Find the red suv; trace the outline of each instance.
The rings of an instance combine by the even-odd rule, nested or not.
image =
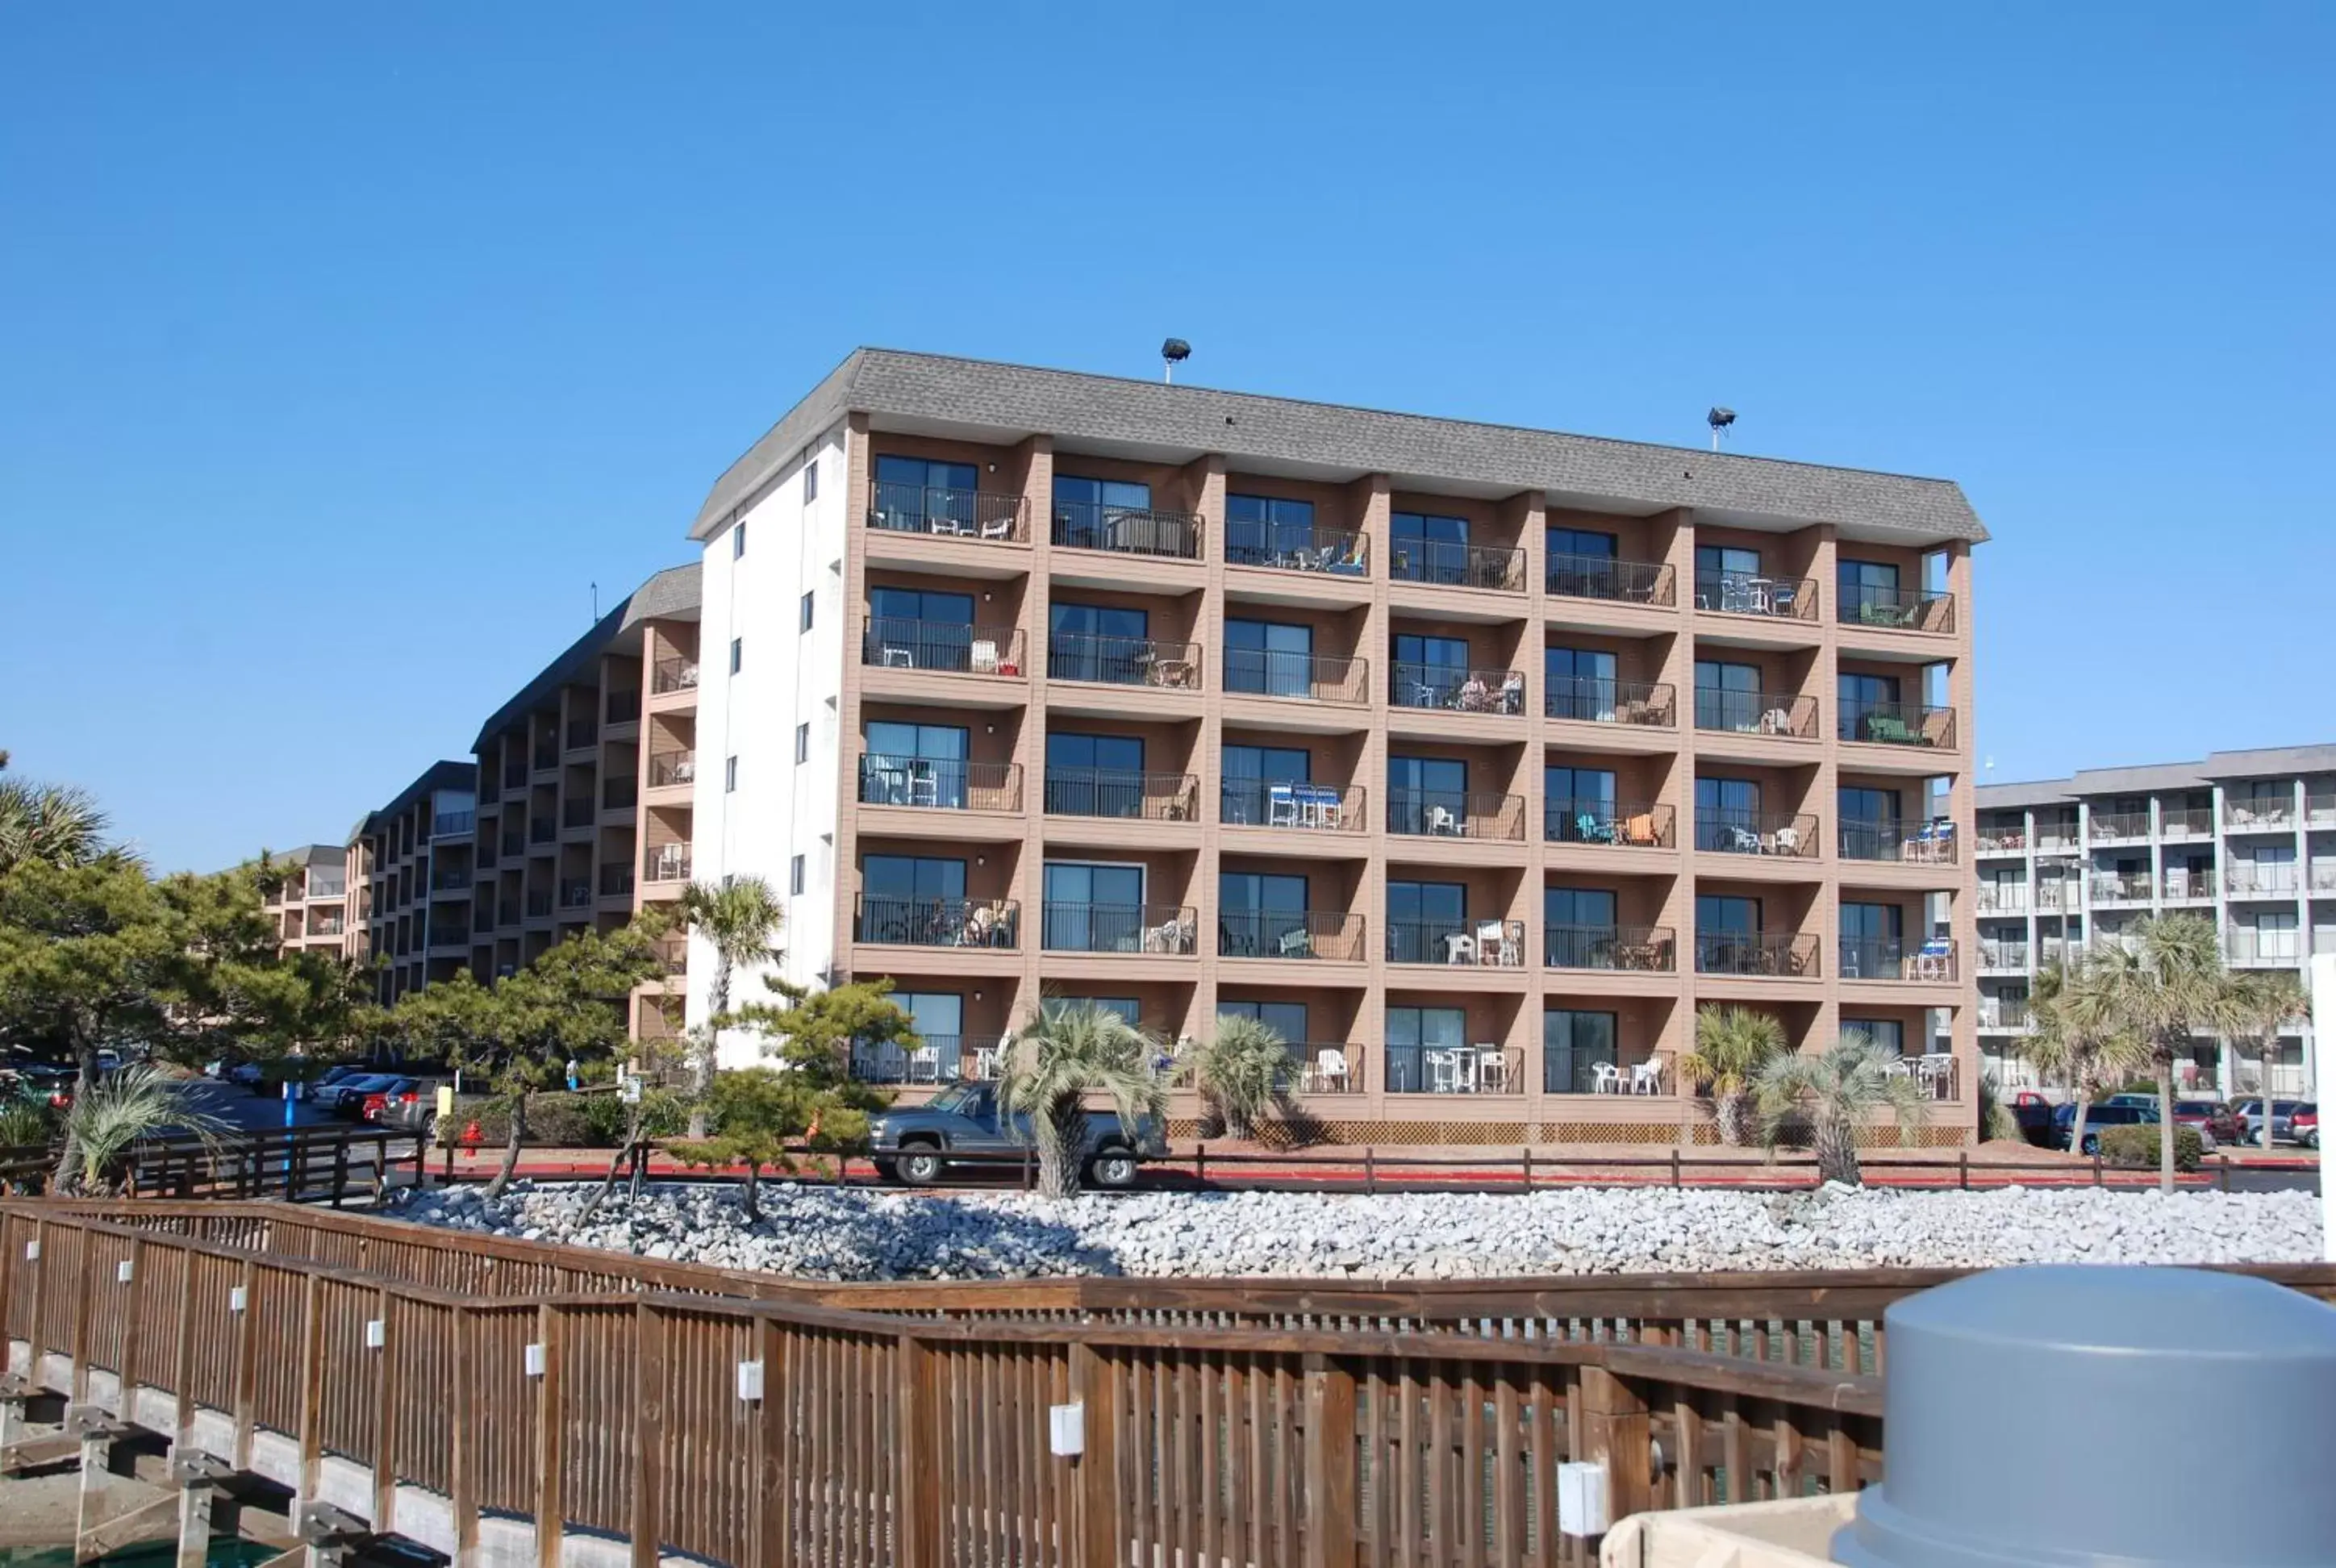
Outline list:
[[[2200,1132],[2204,1148],[2210,1153],[2219,1144],[2238,1143],[2241,1134],[2240,1124],[2228,1106],[2215,1101],[2200,1099],[2177,1100],[2173,1107],[2175,1125],[2193,1127]]]
[[[2316,1102],[2306,1102],[2297,1106],[2291,1119],[2292,1135],[2297,1143],[2304,1147],[2316,1150],[2319,1146],[2320,1137],[2318,1130]]]
[[[376,1123],[398,1121],[403,1114],[420,1103],[421,1086],[417,1079],[402,1078],[380,1090],[365,1094],[359,1104],[359,1115],[365,1121]]]

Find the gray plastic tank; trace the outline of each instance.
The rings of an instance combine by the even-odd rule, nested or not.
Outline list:
[[[1861,1494],[1856,1518],[1833,1536],[1832,1561],[1859,1568],[2016,1568],[2113,1562],[2122,1565],[2332,1563],[2336,1553],[2336,1310],[2268,1281],[2194,1269],[2042,1265],[1987,1271],[1904,1300],[1886,1312],[1885,1483]]]

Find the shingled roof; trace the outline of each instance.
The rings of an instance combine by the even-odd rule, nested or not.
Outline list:
[[[546,704],[561,687],[594,673],[594,664],[602,652],[630,628],[652,618],[695,619],[700,602],[701,566],[693,563],[659,570],[613,608],[492,714],[482,726],[472,745],[475,753],[515,718]]]

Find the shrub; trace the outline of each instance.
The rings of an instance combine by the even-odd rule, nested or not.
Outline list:
[[[587,1096],[549,1092],[537,1095],[530,1107],[527,1144],[537,1148],[614,1146],[622,1121],[615,1120],[604,1134],[595,1126],[594,1102],[608,1100],[614,1108],[614,1096],[604,1094]],[[500,1147],[508,1139],[511,1105],[506,1098],[462,1096],[456,1101],[453,1116],[441,1122],[438,1137],[442,1144],[454,1142],[472,1121],[479,1124],[482,1147]]]
[[[615,1094],[604,1092],[581,1096],[583,1118],[590,1131],[589,1146],[614,1147],[626,1135],[632,1107]],[[679,1136],[686,1129],[689,1115],[679,1096],[670,1090],[648,1090],[642,1096],[642,1135],[649,1140]]]
[[[2159,1127],[2152,1125],[2111,1126],[2101,1129],[2098,1135],[2099,1153],[2105,1164],[2121,1167],[2156,1168],[2160,1160]],[[2196,1129],[2186,1126],[2175,1127],[2175,1159],[2176,1169],[2186,1172],[2197,1170],[2203,1158],[2203,1144]]]

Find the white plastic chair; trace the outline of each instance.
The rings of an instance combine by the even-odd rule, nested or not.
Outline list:
[[[1335,1048],[1325,1048],[1319,1053],[1308,1070],[1309,1086],[1319,1091],[1346,1092],[1350,1086],[1349,1069],[1343,1052]]]
[[[1425,1052],[1430,1074],[1430,1088],[1433,1093],[1455,1093],[1460,1091],[1460,1052],[1450,1049],[1437,1049]]]
[[[1276,784],[1269,788],[1269,826],[1300,826],[1300,815],[1295,791],[1290,785]]]
[[[1632,1065],[1630,1091],[1634,1095],[1657,1095],[1660,1093],[1663,1066],[1660,1059],[1652,1059]]]
[[[1614,1064],[1601,1061],[1591,1064],[1592,1092],[1596,1094],[1618,1094],[1621,1090],[1621,1078],[1620,1069]]]
[[[910,1055],[907,1076],[910,1082],[938,1083],[940,1058],[939,1047],[928,1045],[916,1047]]]
[[[1475,1047],[1473,1063],[1476,1087],[1487,1092],[1505,1092],[1508,1086],[1507,1059],[1504,1051],[1497,1046],[1480,1042]]]
[[[1451,810],[1441,805],[1432,804],[1426,808],[1425,818],[1427,830],[1430,835],[1459,836],[1459,820]]]
[[[1447,963],[1451,965],[1473,964],[1477,959],[1477,945],[1475,938],[1464,933],[1449,933],[1445,937],[1447,946]]]
[[[999,663],[997,646],[993,639],[977,639],[970,642],[968,649],[969,667],[974,673],[996,673]]]

